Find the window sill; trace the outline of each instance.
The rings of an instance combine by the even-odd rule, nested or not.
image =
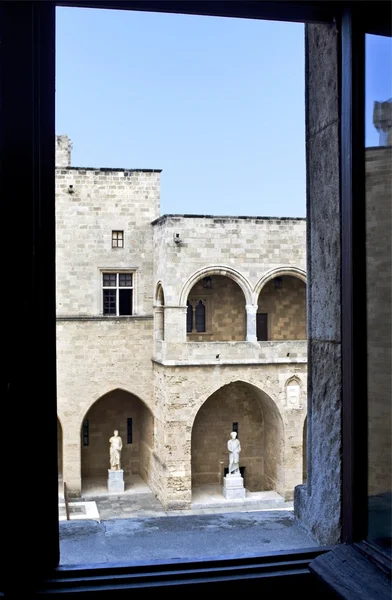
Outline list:
[[[123,315],[119,316],[111,315],[98,315],[94,316],[84,315],[71,315],[69,316],[63,315],[56,316],[56,321],[102,321],[111,320],[115,321],[122,320],[149,320],[153,319],[153,315]]]
[[[214,560],[187,561],[163,563],[156,562],[133,565],[116,564],[102,565],[80,565],[72,567],[58,567],[51,578],[46,580],[39,590],[37,595],[55,595],[67,593],[78,593],[79,598],[90,597],[99,592],[99,598],[112,598],[114,593],[126,595],[128,590],[141,590],[150,589],[156,591],[174,586],[176,590],[188,588],[197,584],[199,589],[213,586],[217,593],[223,585],[233,591],[233,585],[239,592],[247,583],[252,585],[250,580],[257,580],[258,591],[266,591],[301,590],[311,578],[309,564],[312,560],[326,552],[330,551],[330,547],[319,548],[290,552],[273,552],[264,556],[251,556],[244,558],[233,558]],[[313,584],[318,590],[318,581]]]
[[[336,547],[331,551],[317,557],[309,565],[310,570],[319,580],[330,593],[330,597],[345,600],[391,600],[391,580],[387,573],[376,566],[374,562],[355,545],[349,544],[343,544]]]

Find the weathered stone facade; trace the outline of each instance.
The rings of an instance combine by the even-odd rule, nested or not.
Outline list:
[[[57,139],[58,166],[56,170],[57,250],[57,351],[58,373],[59,460],[61,474],[72,495],[81,494],[87,481],[107,477],[109,438],[117,428],[124,442],[122,465],[126,474],[139,473],[167,509],[187,508],[192,502],[192,486],[221,483],[228,457],[226,443],[234,423],[238,424],[242,448],[240,465],[245,468],[245,485],[250,491],[275,490],[287,499],[292,498],[295,486],[303,482],[304,425],[307,408],[306,276],[306,226],[305,219],[174,215],[159,216],[159,170],[140,170],[77,168],[70,166],[71,141],[64,135]],[[112,243],[113,232],[120,232],[121,244]],[[264,337],[260,339],[259,319],[263,318]],[[126,295],[131,304],[121,304]]]

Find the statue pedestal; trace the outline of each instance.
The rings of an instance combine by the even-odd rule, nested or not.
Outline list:
[[[124,476],[124,472],[122,469],[118,470],[114,470],[108,469],[108,492],[113,493],[124,492],[125,488],[124,479],[123,474]]]
[[[246,491],[243,484],[243,477],[239,474],[229,474],[225,476],[223,484],[223,494],[226,499],[245,499]]]

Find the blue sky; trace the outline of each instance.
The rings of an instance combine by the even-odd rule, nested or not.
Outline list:
[[[300,24],[137,12],[57,8],[56,61],[56,133],[69,135],[73,142],[72,165],[92,167],[159,168],[163,170],[161,177],[161,213],[278,216],[305,216],[304,26]],[[392,95],[385,90],[385,85],[374,74],[374,99],[384,100]],[[385,48],[373,43],[371,55],[376,67]],[[378,145],[378,134],[374,129],[374,145]]]

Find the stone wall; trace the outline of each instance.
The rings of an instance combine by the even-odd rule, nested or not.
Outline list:
[[[106,394],[115,390],[123,390],[136,397],[152,410],[153,397],[151,356],[153,347],[153,323],[151,318],[130,317],[122,320],[104,319],[66,319],[57,321],[57,397],[59,418],[62,425],[63,441],[63,475],[71,493],[78,494],[81,488],[81,434],[82,422],[95,402]],[[124,420],[131,415],[120,407],[120,412],[113,411],[109,427],[106,423],[107,416],[98,419],[95,423],[101,422],[110,431],[117,428],[122,432],[124,425],[117,424],[117,418]],[[102,447],[106,447],[99,456],[101,467],[106,469],[107,463],[108,442],[104,440]],[[146,464],[145,447],[137,453],[140,459],[143,452],[143,464]],[[86,467],[88,472],[96,466],[91,461],[87,460]],[[94,418],[92,424],[92,433],[98,435],[98,429],[94,430]],[[132,466],[143,474],[143,468]],[[146,441],[149,437],[146,433],[143,437]],[[144,416],[142,423],[147,422]],[[97,462],[96,457],[90,460]]]
[[[159,213],[159,171],[141,171],[105,169],[86,169],[69,167],[56,169],[56,275],[57,315],[102,315],[102,270],[126,270],[134,273],[134,314],[152,314],[153,288],[152,222]],[[112,248],[112,231],[124,231],[124,248]]]
[[[143,404],[140,405],[140,436],[139,459],[139,473],[146,483],[151,484],[153,477],[153,459],[152,461],[154,444],[154,417],[150,410]]]
[[[307,340],[283,340],[279,341],[269,341],[252,343],[246,342],[199,342],[179,343],[157,342],[155,360],[168,366],[177,365],[232,364],[236,365],[245,364],[256,364],[261,365],[274,363],[278,364],[282,363],[301,364],[307,364]]]
[[[161,464],[160,472],[155,475],[161,480],[155,488],[162,503],[168,508],[186,508],[190,506],[191,492],[192,466],[194,470],[194,482],[217,480],[221,461],[227,461],[225,446],[234,421],[239,423],[239,438],[244,445],[241,460],[247,459],[250,485],[258,488],[275,489],[287,499],[293,497],[294,486],[302,482],[302,454],[303,426],[306,413],[306,365],[253,365],[170,367],[154,364],[156,420],[156,448]],[[286,384],[294,377],[299,381],[298,405],[289,404]],[[252,419],[257,417],[258,423],[264,422],[264,435],[253,427]],[[208,447],[207,462],[203,465],[203,453]]]

